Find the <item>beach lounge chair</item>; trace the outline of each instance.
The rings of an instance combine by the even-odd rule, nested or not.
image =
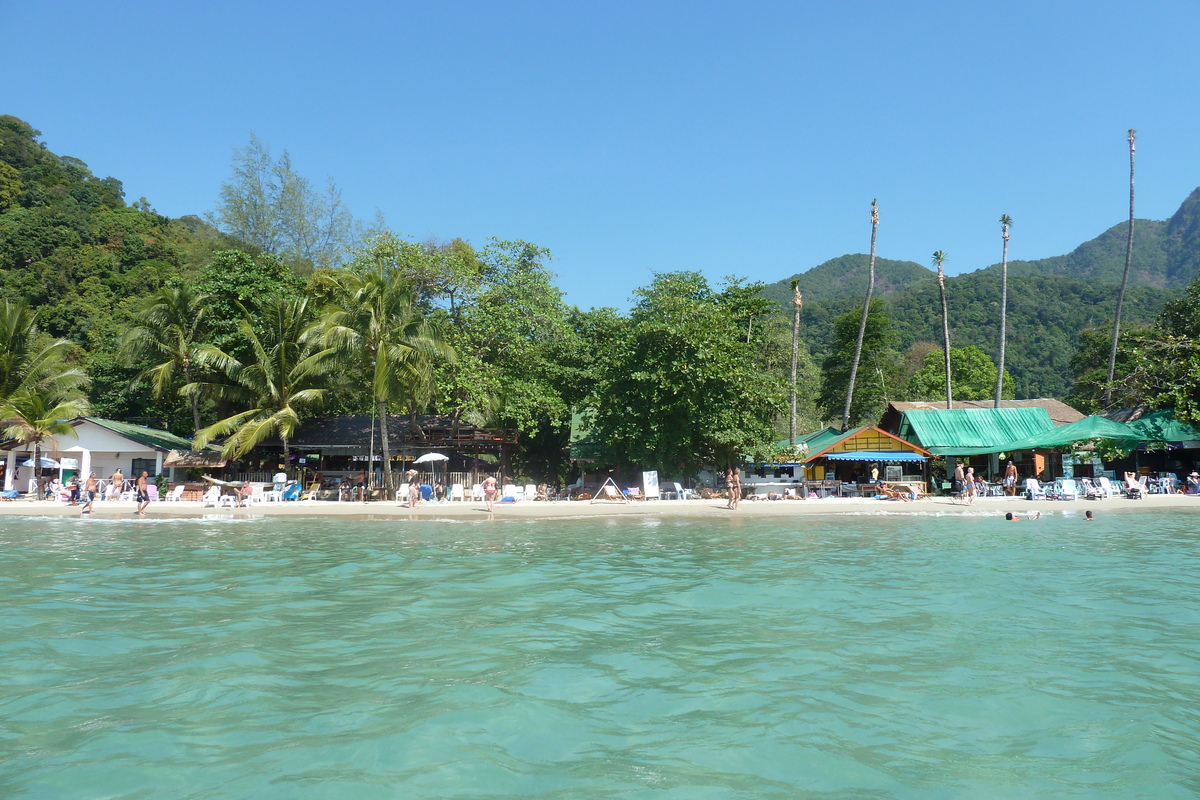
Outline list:
[[[1094,481],[1101,495],[1101,499],[1111,499],[1116,493],[1109,478],[1105,476],[1101,476]]]
[[[1038,480],[1033,478],[1026,478],[1026,498],[1030,500],[1041,499],[1046,499],[1046,494],[1045,490],[1040,484]]]
[[[683,488],[679,482],[672,482],[679,499],[687,500],[690,499],[699,499],[699,495],[692,490]]]
[[[300,498],[302,487],[299,482],[290,482],[284,489],[282,499],[284,501],[298,501]]]
[[[1125,482],[1124,493],[1127,499],[1141,499],[1144,495],[1144,486],[1140,481],[1134,480],[1128,473],[1125,478]]]
[[[484,498],[484,494],[482,484],[477,483],[472,485],[471,495],[472,501],[482,501]]]
[[[209,487],[208,489],[202,497],[202,507],[206,507],[211,506],[216,507],[220,501],[221,493],[220,487],[214,485]]]
[[[524,485],[524,499],[532,501],[538,498],[537,486],[533,484]]]
[[[463,484],[459,483],[454,483],[451,487],[449,495],[449,500],[452,502],[456,500],[461,501],[465,501],[465,488]]]
[[[1103,492],[1095,481],[1089,478],[1081,478],[1079,482],[1079,489],[1081,496],[1085,499],[1103,499]]]
[[[1056,482],[1056,493],[1059,500],[1069,500],[1073,501],[1079,499],[1078,489],[1075,480],[1070,478],[1064,478]]]
[[[166,502],[176,502],[181,501],[182,495],[186,488],[185,484],[179,484],[172,489],[170,493],[165,496],[164,501]]]
[[[510,484],[505,484],[502,489],[501,493],[502,497],[511,497],[515,501],[524,499],[524,495],[523,490],[519,489],[516,485]]]

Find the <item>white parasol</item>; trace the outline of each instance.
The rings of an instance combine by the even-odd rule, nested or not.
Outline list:
[[[434,452],[423,454],[412,463],[426,463],[442,461],[449,461],[449,456]]]

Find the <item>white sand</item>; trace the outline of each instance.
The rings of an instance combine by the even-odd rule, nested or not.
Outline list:
[[[1087,509],[1102,512],[1134,512],[1147,509],[1184,508],[1200,510],[1200,497],[1179,495],[1148,495],[1142,500],[1130,500],[1120,497],[1107,500],[1031,501],[1021,498],[978,498],[972,506],[953,503],[943,497],[911,502],[845,498],[786,501],[744,501],[736,512],[725,508],[725,500],[647,501],[629,503],[577,501],[551,502],[526,501],[510,504],[496,504],[495,518],[537,519],[544,518],[645,516],[707,518],[741,516],[746,517],[781,517],[814,514],[866,513],[971,514],[1040,511],[1044,515],[1069,511],[1081,514]],[[487,519],[484,502],[424,504],[413,510],[394,502],[346,503],[319,501],[263,503],[240,509],[203,507],[199,501],[161,502],[151,502],[146,515],[154,518],[251,517],[390,517],[398,519]],[[81,508],[54,501],[14,500],[0,503],[0,516],[82,517]],[[96,501],[92,516],[107,518],[135,518],[136,504],[131,501]]]

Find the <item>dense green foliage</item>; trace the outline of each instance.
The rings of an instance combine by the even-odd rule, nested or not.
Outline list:
[[[994,362],[984,351],[973,345],[962,348],[952,347],[950,352],[952,395],[955,400],[985,400],[994,398],[997,368]],[[936,401],[945,399],[945,369],[943,351],[939,348],[928,353],[920,369],[908,379],[905,397],[911,401]],[[1006,374],[1004,399],[1012,399],[1012,391],[1008,387],[1012,378]]]
[[[0,355],[0,399],[35,438],[54,414],[87,408],[100,415],[224,441],[232,455],[269,436],[288,436],[303,415],[315,413],[441,413],[518,434],[519,452],[506,454],[523,475],[553,481],[566,476],[572,418],[588,420],[602,460],[616,467],[688,471],[765,454],[786,435],[792,328],[791,288],[787,281],[768,287],[731,278],[715,289],[697,272],[664,273],[636,292],[637,304],[627,315],[611,309],[578,310],[562,301],[545,248],[523,241],[416,243],[381,230],[368,239],[346,214],[334,189],[322,194],[257,141],[239,152],[213,217],[229,234],[195,216],[168,220],[143,198],[127,206],[120,180],[96,177],[78,158],[54,155],[27,123],[0,115],[0,297],[6,349]],[[1007,391],[1019,397],[1064,395],[1076,375],[1079,403],[1092,403],[1094,347],[1112,316],[1115,288],[1107,282],[1117,227],[1058,261],[1010,262]],[[1122,400],[1171,405],[1196,416],[1199,289],[1170,304],[1167,290],[1195,272],[1200,248],[1196,193],[1169,222],[1143,224],[1126,306],[1118,394]],[[932,271],[917,264],[878,259],[851,423],[875,422],[887,401],[938,395],[930,362],[942,353],[939,291]],[[840,418],[865,289],[867,256],[847,255],[797,276],[805,299],[800,323],[798,397],[800,433]],[[955,396],[990,398],[998,343],[1000,280],[992,268],[946,280]]]

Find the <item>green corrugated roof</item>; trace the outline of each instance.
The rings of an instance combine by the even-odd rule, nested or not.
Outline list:
[[[1068,445],[1075,442],[1096,439],[1108,439],[1126,443],[1143,441],[1146,437],[1132,426],[1116,422],[1100,416],[1092,415],[1078,421],[999,446],[995,446],[984,452],[1009,452],[1019,450],[1046,449]]]
[[[915,443],[937,455],[970,455],[991,452],[997,447],[1056,428],[1046,409],[1038,407],[1025,408],[951,409],[911,410],[904,413],[897,435]]]
[[[191,450],[193,446],[191,441],[163,430],[154,429],[116,421],[99,418],[85,417],[87,421],[110,430],[149,447],[166,451],[173,450]]]

